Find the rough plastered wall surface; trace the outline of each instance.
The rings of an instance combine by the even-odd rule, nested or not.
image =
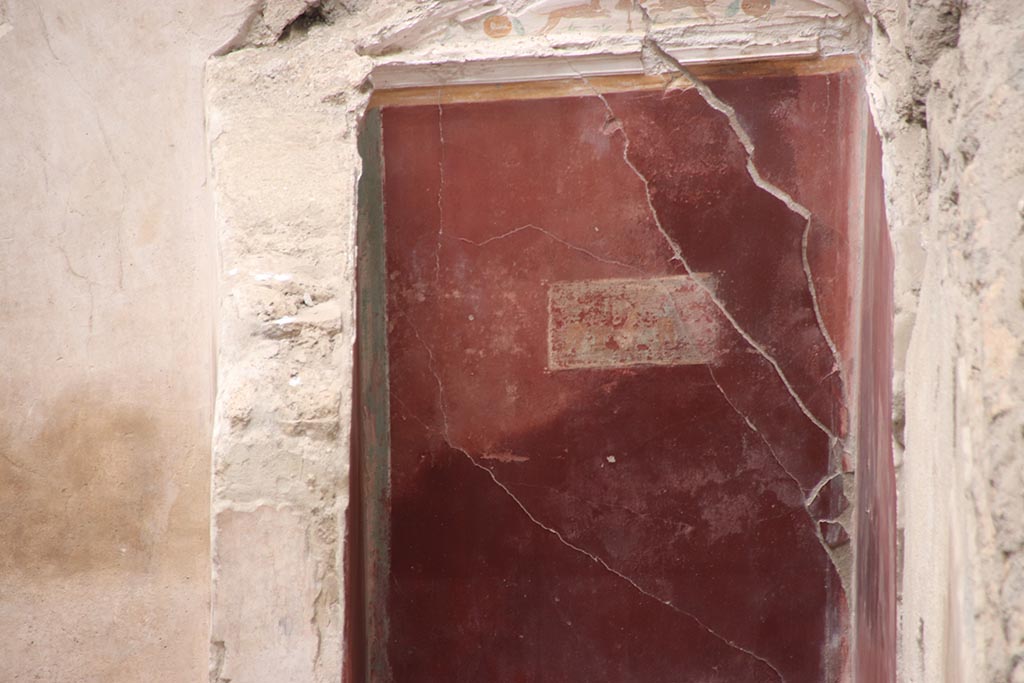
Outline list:
[[[208,121],[221,245],[222,289],[219,362],[219,397],[214,442],[213,502],[214,584],[211,681],[338,681],[341,667],[343,517],[347,498],[348,405],[351,369],[355,194],[358,170],[351,99],[359,100],[360,58],[328,41],[314,41],[295,34],[275,47],[234,53],[210,64]]]
[[[0,3],[0,629],[0,681],[122,682],[203,680],[206,676],[209,620],[209,465],[213,402],[214,242],[211,231],[212,202],[206,189],[202,89],[204,62],[233,36],[246,8],[237,2],[106,3],[83,0],[41,3],[6,0]]]
[[[901,681],[1024,681],[1024,398],[1021,387],[1024,328],[1024,244],[1024,12],[1017,0],[902,0],[870,3],[874,21],[870,89],[876,119],[883,137],[888,216],[896,253],[896,447],[903,563],[900,614],[900,659]]]

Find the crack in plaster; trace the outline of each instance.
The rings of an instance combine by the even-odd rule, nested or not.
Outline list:
[[[87,287],[89,300],[89,311],[87,325],[88,332],[91,338],[94,326],[95,298],[93,288],[95,284],[89,277],[78,272],[73,266],[69,255],[63,244],[57,244],[56,247],[62,255],[65,262],[66,269],[70,275],[85,282]],[[67,213],[67,206],[65,210]]]
[[[834,372],[838,373],[839,378],[843,388],[844,396],[846,383],[843,376],[841,359],[838,348],[828,329],[821,311],[817,288],[815,284],[808,254],[809,239],[812,228],[812,218],[808,215],[805,229],[801,237],[801,254],[802,264],[812,301],[812,305],[819,328],[826,343],[829,348],[836,366]]]
[[[655,225],[673,253],[672,260],[678,261],[686,272],[705,293],[740,336],[760,355],[772,366],[794,401],[807,418],[833,441],[837,440],[836,435],[812,413],[795,389],[783,370],[779,362],[769,353],[767,349],[750,335],[727,309],[724,303],[707,285],[699,279],[677,243],[667,232],[662,224],[654,204],[649,181],[629,157],[630,141],[624,127],[619,124],[618,129],[623,135],[623,161],[643,184],[647,205]],[[602,92],[593,86],[589,79],[573,66],[570,58],[564,57],[567,64],[603,104],[611,121],[607,123],[620,121]],[[717,109],[700,90],[703,85],[694,80],[694,86],[710,106]],[[678,67],[685,77],[686,71],[680,63]],[[751,163],[748,153],[748,170]]]
[[[490,237],[480,242],[473,241],[463,237],[457,237],[460,241],[468,243],[478,247],[483,247],[490,243],[510,237],[526,230],[534,230],[544,235],[570,249],[584,254],[600,262],[625,268],[635,272],[640,272],[640,268],[630,264],[601,256],[579,246],[567,241],[543,228],[532,224],[526,224],[501,234]]]
[[[747,157],[746,168],[749,176],[756,186],[782,202],[792,211],[805,220],[805,226],[801,238],[801,259],[818,327],[830,351],[844,387],[845,383],[841,370],[842,364],[838,348],[827,328],[821,310],[808,254],[808,247],[813,218],[811,211],[778,186],[765,178],[755,164],[756,148],[750,135],[740,122],[734,108],[726,103],[679,61],[668,53],[654,39],[648,39],[645,43],[664,61],[677,70],[691,83],[706,103],[725,117],[731,129],[744,148]]]
[[[561,543],[570,549],[586,557],[610,573],[624,581],[641,594],[690,619],[706,632],[730,647],[762,663],[773,671],[781,683],[785,683],[785,679],[781,673],[769,660],[742,646],[713,629],[692,613],[648,591],[631,578],[616,569],[600,557],[571,542],[557,530],[542,523],[504,483],[499,480],[491,469],[481,464],[465,449],[455,444],[451,437],[444,392],[443,382],[437,372],[435,358],[431,348],[422,337],[417,327],[410,324],[414,334],[424,348],[428,356],[428,366],[437,384],[439,405],[442,420],[444,441],[448,446],[464,455],[474,467],[485,472],[493,482],[514,502],[533,524],[552,535]]]
[[[0,451],[0,458],[9,463],[13,467],[27,472],[38,478],[48,480],[50,476],[34,469],[14,459],[4,452]]]
[[[756,434],[765,444],[774,459],[779,466],[794,483],[796,485],[802,496],[806,496],[805,489],[799,480],[785,465],[778,456],[773,447],[766,437],[756,426],[749,417],[740,410],[733,402],[717,379],[710,365],[705,366],[711,378],[723,398],[733,411],[743,419],[748,428]]]
[[[588,506],[592,508],[609,508],[621,511],[629,514],[638,519],[649,519],[653,516],[651,512],[644,512],[628,506],[604,500],[596,502],[591,498],[580,496],[558,488],[552,485],[547,485],[533,484],[521,481],[515,481],[510,484],[522,488],[527,488],[539,490],[555,494],[563,499],[567,499],[575,503]]]
[[[843,472],[835,472],[821,479],[811,490],[807,495],[806,500],[806,505],[812,504],[826,485],[835,479],[842,476]]]
[[[712,380],[726,402],[744,421],[749,429],[755,433],[764,443],[778,465],[794,483],[802,494],[802,507],[807,516],[814,534],[840,579],[845,594],[849,595],[847,583],[839,563],[835,557],[832,550],[825,540],[820,527],[820,522],[833,520],[818,520],[812,513],[809,507],[825,484],[842,473],[835,473],[825,478],[814,487],[811,494],[807,494],[804,488],[795,475],[784,465],[771,444],[766,437],[747,416],[732,401],[715,376],[712,368],[708,364],[707,369]]]
[[[126,201],[128,194],[128,180],[127,175],[112,147],[111,139],[99,110],[100,100],[85,88],[73,69],[57,54],[53,47],[47,22],[40,6],[36,4],[34,8],[40,24],[41,32],[47,50],[53,59],[67,74],[70,80],[85,99],[91,104],[90,111],[105,151],[117,173],[120,181],[120,198],[118,202],[118,218],[114,222],[116,226],[114,233],[118,263],[118,290],[124,290],[124,248],[123,227]],[[69,191],[65,204],[65,219],[69,212],[70,196]]]
[[[389,394],[389,400],[394,400],[400,405],[405,414],[412,418],[426,430],[431,433],[436,433],[436,429],[430,426],[414,412],[409,407],[398,395],[391,393],[393,394]]]

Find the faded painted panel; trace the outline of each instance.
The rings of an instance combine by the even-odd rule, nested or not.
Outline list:
[[[687,275],[665,278],[592,280],[559,282],[549,285],[548,310],[548,369],[609,368],[649,365],[689,365],[710,363],[715,357],[719,339],[718,312],[708,294],[709,283],[706,277],[700,283]]]

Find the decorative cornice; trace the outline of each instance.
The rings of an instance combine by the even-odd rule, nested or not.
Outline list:
[[[548,55],[433,62],[392,62],[380,64],[372,71],[371,79],[375,89],[390,89],[463,85],[478,85],[643,74],[645,70],[640,49],[631,51],[596,53],[560,53]],[[771,44],[663,47],[664,51],[681,64],[700,64],[813,58],[820,55],[818,38],[790,40]]]

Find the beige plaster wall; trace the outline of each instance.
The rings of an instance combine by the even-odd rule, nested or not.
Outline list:
[[[234,0],[149,2],[1,0],[0,13],[0,681],[94,682],[195,681],[206,679],[209,611],[209,469],[214,387],[215,241],[210,229],[212,208],[206,176],[202,87],[205,60],[236,33],[246,7]]]

